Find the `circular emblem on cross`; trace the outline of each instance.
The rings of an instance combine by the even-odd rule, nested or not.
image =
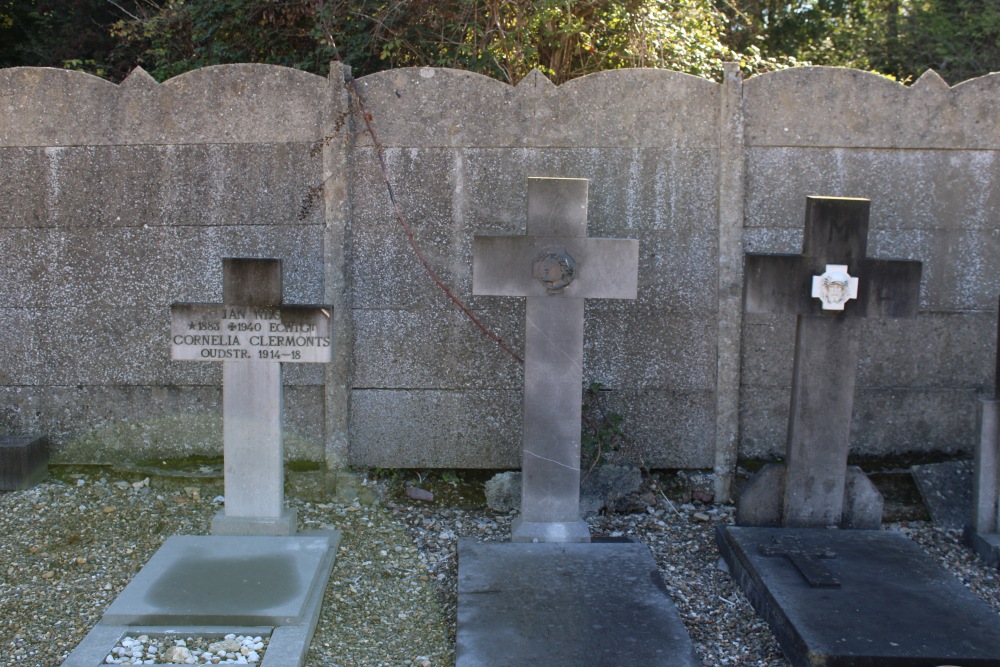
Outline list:
[[[823,275],[813,277],[811,297],[820,299],[823,310],[844,310],[845,303],[849,300],[857,298],[859,279],[848,274],[848,267],[844,265],[826,265]]]
[[[573,281],[575,274],[575,260],[567,253],[561,251],[547,253],[534,262],[534,277],[545,286],[549,292],[560,292]]]

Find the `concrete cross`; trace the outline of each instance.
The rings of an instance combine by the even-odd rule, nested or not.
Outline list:
[[[915,317],[919,304],[921,262],[869,259],[866,254],[870,200],[864,199],[808,197],[802,255],[746,255],[744,307],[747,312],[798,314],[781,520],[784,526],[803,527],[839,525],[843,517],[851,420],[853,406],[860,318]]]
[[[588,188],[587,179],[528,178],[527,236],[477,236],[474,240],[473,294],[527,297],[524,366],[522,513],[512,532],[513,541],[588,542],[590,538],[586,523],[581,520],[579,507],[584,298],[635,298],[637,292],[638,240],[586,239]]]
[[[331,306],[283,306],[281,260],[228,258],[223,260],[223,304],[176,303],[171,306],[171,350],[172,360],[223,361],[223,421],[225,483],[225,509],[213,520],[212,533],[219,535],[293,535],[296,531],[296,513],[283,504],[283,410],[282,363],[326,363],[332,360],[331,327]]]
[[[966,539],[986,562],[993,565],[1000,565],[1000,318],[998,318],[997,348],[994,392],[992,397],[979,397],[977,401],[977,415],[978,429],[976,442],[973,485],[972,521],[966,532]]]

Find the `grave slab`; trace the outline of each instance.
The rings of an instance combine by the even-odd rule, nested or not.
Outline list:
[[[127,634],[178,634],[211,636],[229,633],[267,635],[271,638],[261,666],[294,667],[302,665],[319,616],[326,585],[334,564],[341,531],[308,531],[292,536],[174,536],[169,538],[106,611],[100,622],[71,654],[61,667],[96,667],[120,639]]]
[[[339,536],[291,537],[260,536],[256,537],[179,535],[170,537],[106,611],[102,622],[118,625],[294,625],[300,623],[309,593],[330,570],[335,553],[332,549]]]
[[[946,528],[963,529],[970,524],[972,503],[973,465],[971,461],[949,461],[933,464],[915,465],[911,467],[911,472],[919,492],[935,525]]]
[[[552,667],[620,665],[687,667],[701,664],[647,547],[634,543],[478,543],[471,539],[459,541],[457,667],[500,667],[530,665]]]
[[[42,481],[47,475],[48,452],[47,439],[42,436],[0,436],[0,491],[10,491],[27,489]]]
[[[719,526],[715,538],[732,574],[760,615],[768,622],[785,655],[794,667],[841,667],[877,665],[881,667],[932,667],[957,664],[965,667],[1000,666],[1000,617],[903,534],[891,531],[871,531]]]

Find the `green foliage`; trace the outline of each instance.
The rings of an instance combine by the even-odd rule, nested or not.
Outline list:
[[[601,405],[604,403],[602,393],[607,392],[602,383],[594,382],[585,390],[582,409],[581,448],[581,468],[588,474],[602,462],[613,462],[620,458],[627,457],[632,453],[630,444],[624,432],[624,416],[619,413],[608,410]]]
[[[746,75],[804,63],[845,66],[875,71],[906,81],[932,67],[953,83],[1000,68],[1000,4],[994,0],[461,0],[33,0],[0,0],[0,67],[23,65],[63,67],[88,71],[118,82],[139,64],[159,81],[207,65],[241,62],[270,63],[327,75],[330,61],[340,58],[359,76],[394,67],[431,65],[464,69],[515,83],[536,67],[558,84],[592,72],[627,67],[657,67],[720,79],[723,61],[738,61]]]
[[[912,0],[905,15],[900,17],[898,46],[900,54],[897,73],[902,76],[917,76],[928,68],[933,68],[947,80],[955,83],[1000,69],[1000,4],[993,0]]]

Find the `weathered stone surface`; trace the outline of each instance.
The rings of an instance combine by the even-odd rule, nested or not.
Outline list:
[[[354,434],[349,463],[356,466],[415,468],[432,467],[512,469],[520,466],[521,418],[522,392],[513,390],[469,390],[465,391],[356,389],[353,393],[352,408]],[[488,448],[482,443],[493,443]]]
[[[211,67],[187,73],[159,85],[136,77],[118,86],[88,74],[52,68],[11,68],[0,71],[0,91],[19,90],[15,104],[0,105],[0,145],[57,146],[123,143],[160,144],[209,143],[243,143],[315,141],[320,135],[327,89],[326,79],[294,69],[265,65],[243,64]],[[75,122],[62,122],[72,117]]]
[[[748,144],[771,146],[846,146],[892,148],[933,148],[994,149],[1000,146],[1000,121],[982,112],[984,100],[994,99],[1000,87],[1000,77],[990,75],[950,88],[935,73],[926,74],[908,88],[877,74],[841,68],[810,67],[790,69],[755,77],[746,82],[748,132]]]
[[[521,500],[521,472],[503,472],[496,475],[485,483],[485,493],[487,505],[490,509],[500,512],[510,512],[519,508]]]
[[[47,473],[48,455],[48,444],[45,436],[0,436],[0,491],[7,491],[27,489],[44,479]]]
[[[590,474],[585,473],[581,483],[580,500],[580,510],[583,515],[601,510],[605,508],[613,512],[627,496],[634,494],[640,489],[642,482],[642,476],[638,467],[630,465],[603,464],[598,466]]]
[[[933,667],[941,665],[1000,665],[1000,619],[979,599],[903,534],[891,531],[716,527],[716,542],[734,577],[762,618],[766,619],[790,664],[798,666],[860,666],[876,664]],[[798,556],[791,555],[791,546],[795,545]],[[819,581],[810,574],[825,574]]]
[[[499,667],[503,665],[542,665],[564,667],[586,664],[620,664],[624,655],[631,664],[670,667],[692,667],[700,663],[677,611],[666,592],[653,559],[645,545],[630,543],[562,544],[478,543],[465,537],[459,542],[458,609],[456,660],[457,667]]]

